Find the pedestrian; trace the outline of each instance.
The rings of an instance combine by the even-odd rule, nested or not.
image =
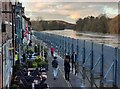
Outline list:
[[[64,65],[65,77],[65,79],[69,81],[70,69],[69,56],[65,56]]]
[[[24,51],[23,54],[23,62],[26,62],[26,56]]]
[[[44,54],[45,59],[47,60],[47,57],[48,53],[46,51]]]
[[[55,56],[53,61],[52,62],[53,72],[54,76],[54,80],[56,80],[58,75],[58,64],[57,57]]]
[[[76,72],[76,64],[77,56],[75,52],[73,52],[71,57],[72,61],[72,72],[74,67]]]
[[[70,56],[69,51],[66,55],[66,56],[68,59],[70,63]]]
[[[51,47],[51,54],[53,57],[54,53],[54,49],[55,48]]]

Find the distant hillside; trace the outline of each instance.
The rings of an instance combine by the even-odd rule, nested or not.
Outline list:
[[[72,24],[64,21],[58,20],[52,20],[48,21],[42,20],[40,21],[31,21],[32,25],[32,27],[33,29],[38,31],[47,30],[59,30],[70,29],[74,29],[75,25],[76,24]]]
[[[89,16],[82,19],[80,17],[76,22],[76,24],[72,24],[64,21],[58,20],[51,20],[47,21],[43,20],[37,21],[31,21],[32,25],[32,27],[33,29],[38,31],[49,30],[60,30],[69,29],[73,29],[77,31],[84,32],[93,32],[104,33],[117,34],[119,33],[120,35],[120,15],[117,16],[113,18],[109,18],[105,16],[107,15],[102,14],[104,15],[97,16],[99,17]]]

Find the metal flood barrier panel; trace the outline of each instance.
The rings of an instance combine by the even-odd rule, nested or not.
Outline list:
[[[120,70],[120,64],[118,64],[118,59],[120,55],[119,49],[104,45],[105,44],[99,44],[88,41],[77,39],[72,38],[58,35],[41,32],[34,32],[34,35],[40,39],[42,40],[49,45],[53,46],[60,56],[64,58],[65,54],[68,53],[71,55],[73,51],[74,52],[77,54],[77,61],[79,65],[80,69],[79,67],[78,73],[80,72],[81,75],[80,75],[84,82],[84,84],[88,86],[89,87],[93,87],[97,88],[102,87],[116,87],[120,85],[120,81],[117,79],[120,79],[118,75]]]

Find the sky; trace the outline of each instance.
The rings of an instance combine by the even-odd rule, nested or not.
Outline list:
[[[106,14],[106,16],[111,18],[117,16],[118,14],[118,0],[97,0],[97,3],[96,0],[20,0],[21,3],[22,1],[24,8],[25,6],[25,12],[26,16],[31,18],[31,20],[41,20],[39,19],[46,20],[63,20],[71,23],[75,23],[79,18],[84,18],[88,16],[92,16],[91,15],[96,17],[97,16],[101,15],[102,14]]]

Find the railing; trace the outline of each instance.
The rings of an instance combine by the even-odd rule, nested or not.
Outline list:
[[[83,81],[87,80],[89,83],[91,87],[97,87],[95,88],[102,87],[108,87],[110,86],[106,86],[106,82],[107,84],[110,83],[106,81],[110,81],[113,83],[109,85],[112,86],[117,86],[118,83],[117,78],[117,59],[118,61],[117,52],[118,48],[114,48],[112,47],[106,46],[103,44],[96,44],[92,42],[84,41],[79,39],[75,39],[68,37],[61,36],[52,34],[44,33],[34,33],[37,37],[45,42],[50,45],[54,46],[54,48],[58,50],[61,57],[64,57],[65,54],[68,53],[71,55],[73,51],[75,51],[77,55],[77,58],[78,62],[82,62],[80,66],[78,67],[81,67],[82,71],[80,69],[79,71],[82,77]],[[89,68],[89,71],[85,71],[87,70],[84,68]],[[96,77],[97,72],[98,74],[98,78],[94,78]],[[111,76],[108,78],[106,77]],[[90,73],[89,74],[89,75],[86,74]],[[112,81],[111,79],[112,77]],[[87,66],[88,65],[90,66]],[[86,82],[85,83],[86,85]]]

